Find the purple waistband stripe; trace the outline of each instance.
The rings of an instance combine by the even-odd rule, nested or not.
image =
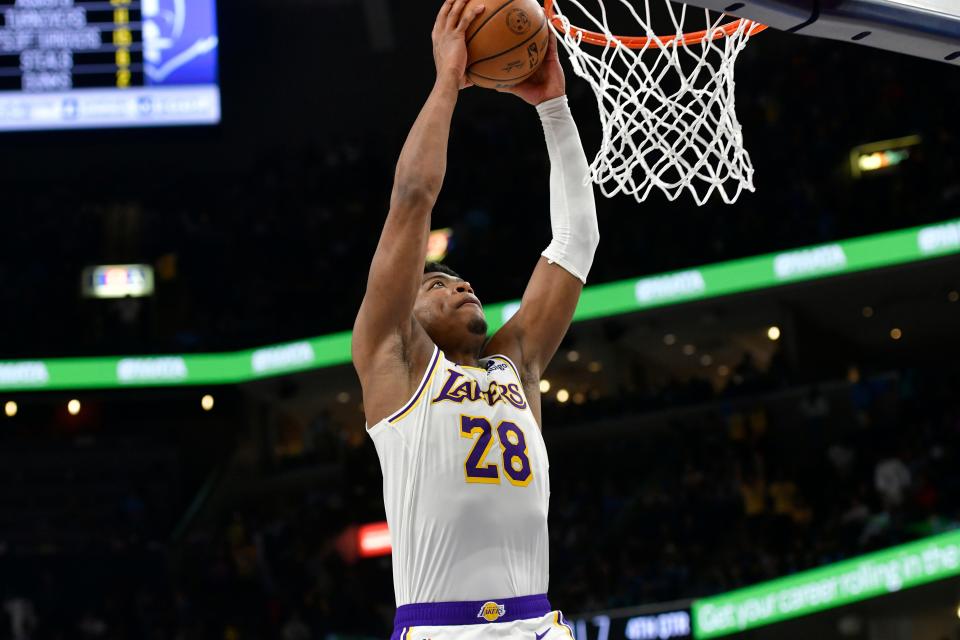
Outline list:
[[[426,626],[448,626],[496,623],[542,617],[552,610],[549,602],[545,594],[518,597],[474,601],[423,603],[403,605],[397,608],[394,625],[395,630],[407,627]]]

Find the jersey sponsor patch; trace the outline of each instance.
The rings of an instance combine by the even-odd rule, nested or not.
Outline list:
[[[494,360],[489,360],[486,365],[486,368],[488,373],[496,371],[505,371],[509,369],[509,366],[505,363],[499,363]]]
[[[477,616],[479,618],[483,618],[489,622],[493,622],[505,615],[505,606],[492,601],[489,601],[483,604]]]

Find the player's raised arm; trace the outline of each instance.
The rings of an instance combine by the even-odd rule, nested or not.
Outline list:
[[[471,21],[484,10],[481,5],[464,12],[466,0],[446,0],[438,14],[432,35],[437,75],[435,85],[408,136],[398,161],[389,212],[370,268],[366,292],[355,323],[352,344],[353,361],[363,386],[369,424],[391,411],[395,403],[405,401],[408,394],[407,377],[418,377],[422,371],[416,370],[420,361],[429,357],[429,342],[422,330],[416,334],[412,311],[422,276],[432,210],[444,180],[450,125],[459,90],[465,86],[464,74],[467,57],[464,33]],[[409,376],[400,376],[404,369]]]
[[[553,240],[540,259],[524,293],[519,311],[492,339],[486,352],[510,355],[518,362],[525,387],[529,390],[536,389],[541,375],[555,353],[568,329],[599,242],[599,233],[592,184],[586,183],[589,167],[576,126],[567,103],[564,75],[559,60],[555,33],[551,32],[550,44],[542,66],[530,79],[514,87],[500,90],[515,94],[536,107],[542,122],[551,163],[550,196]]]

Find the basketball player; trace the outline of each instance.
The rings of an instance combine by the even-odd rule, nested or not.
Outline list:
[[[589,168],[565,97],[565,83],[554,37],[541,69],[526,82],[507,90],[538,108],[552,165],[550,185],[553,240],[539,259],[517,312],[488,342],[484,311],[469,282],[444,266],[424,263],[432,211],[444,179],[449,131],[459,92],[465,85],[465,29],[484,9],[480,7],[465,10],[466,0],[447,0],[439,12],[432,35],[437,80],[405,143],[397,165],[390,209],[371,265],[367,288],[354,328],[351,354],[362,385],[368,429],[378,453],[384,479],[384,500],[392,542],[394,584],[397,608],[392,640],[572,639],[572,630],[548,602],[548,459],[540,429],[540,378],[567,331],[599,240],[592,188],[583,184]]]

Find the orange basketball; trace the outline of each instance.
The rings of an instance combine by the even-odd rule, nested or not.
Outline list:
[[[542,62],[549,43],[549,26],[544,12],[537,0],[468,0],[465,11],[478,4],[483,4],[486,9],[469,26],[466,32],[466,42],[468,50],[467,78],[478,86],[492,89],[510,87],[520,83],[534,73]]]

